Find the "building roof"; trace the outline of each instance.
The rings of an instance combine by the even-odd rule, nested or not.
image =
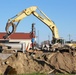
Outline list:
[[[25,33],[18,32],[11,34],[9,37],[9,39],[31,39],[32,37],[31,33]],[[0,32],[0,39],[3,39],[3,35],[4,36],[7,34],[5,32]]]

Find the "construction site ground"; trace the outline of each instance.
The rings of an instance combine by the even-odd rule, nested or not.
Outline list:
[[[14,53],[8,53],[10,52],[4,53],[6,52],[0,53],[0,74],[4,74],[5,75],[10,74],[14,75],[12,74],[20,74],[35,73],[44,73],[48,75],[52,74],[50,73],[58,74],[56,73],[71,74],[76,74],[76,51],[72,52],[74,53],[65,52],[67,51],[59,52],[60,51],[54,52],[49,51],[35,50],[30,50],[24,53],[20,52]]]

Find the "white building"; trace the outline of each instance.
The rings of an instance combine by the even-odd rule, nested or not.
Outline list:
[[[18,32],[14,33],[11,35],[6,39],[5,39],[2,37],[6,35],[6,33],[4,32],[0,32],[0,40],[1,44],[3,42],[9,42],[7,41],[12,42],[14,42],[25,43],[26,47],[25,45],[25,49],[29,49],[31,45],[32,41],[31,43],[32,35],[31,33],[22,33]],[[36,36],[32,37],[35,38],[35,37]]]

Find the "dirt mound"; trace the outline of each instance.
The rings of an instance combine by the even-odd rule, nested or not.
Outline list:
[[[34,57],[33,56],[28,54],[29,53],[24,54],[19,52],[20,53],[15,54],[11,56],[6,60],[5,61],[6,65],[8,65],[15,69],[18,75],[19,74],[26,73],[39,72],[41,73],[45,72],[45,73],[51,70],[50,66],[46,64],[45,63],[42,59],[41,61],[39,60],[34,59]],[[12,68],[12,70],[13,70],[13,69]]]
[[[54,68],[55,69],[60,72],[65,73],[72,73],[74,69],[74,66],[72,58],[73,60],[73,56],[71,54],[67,53],[62,53],[64,54],[60,53],[54,53],[53,56],[49,55],[52,56],[48,58],[48,63],[49,61],[50,65],[52,65]]]
[[[76,56],[74,56],[71,54],[66,52],[62,53],[58,52],[52,53],[54,52],[50,53],[46,53],[40,52],[42,53],[37,53],[33,54],[27,53],[23,54],[25,53],[17,52],[19,53],[16,53],[12,55],[7,59],[5,60],[1,60],[0,63],[1,67],[0,68],[0,73],[5,74],[3,73],[13,74],[17,74],[30,73],[34,72],[47,73],[51,73],[52,71],[58,73],[56,72],[65,73],[76,73]]]

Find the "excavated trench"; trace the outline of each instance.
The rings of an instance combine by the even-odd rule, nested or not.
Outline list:
[[[4,75],[8,75],[7,74],[11,75],[12,73],[12,75],[17,74],[17,73],[16,69],[10,66],[7,66],[6,71],[5,69]]]

